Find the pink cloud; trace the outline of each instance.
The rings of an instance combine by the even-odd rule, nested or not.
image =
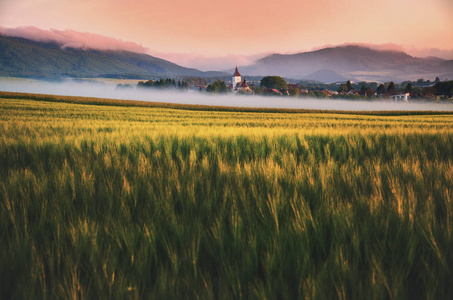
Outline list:
[[[57,30],[55,29],[45,30],[32,26],[28,26],[26,27],[9,28],[7,27],[0,27],[0,34],[7,36],[24,38],[39,42],[55,42],[60,45],[61,48],[76,48],[102,50],[121,50],[141,53],[145,53],[148,49],[136,43],[104,36],[98,34],[83,32],[79,32],[72,30]]]
[[[410,54],[417,57],[436,57],[449,60],[453,60],[453,50],[449,50],[434,48],[425,48],[421,49],[412,47],[408,47],[406,51]]]
[[[235,66],[244,66],[252,64],[257,60],[269,54],[269,53],[258,54],[254,55],[245,55],[229,54],[221,56],[209,56],[191,53],[150,52],[148,54],[165,59],[183,66],[192,68],[196,68],[203,71],[224,70],[234,69]]]

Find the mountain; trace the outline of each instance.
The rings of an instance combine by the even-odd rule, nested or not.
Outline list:
[[[0,36],[0,76],[23,77],[44,77],[49,78],[72,77],[99,77],[147,79],[153,77],[198,76],[202,77],[221,76],[226,74],[219,72],[204,72],[190,68],[186,68],[162,59],[145,54],[126,51],[102,50],[89,50],[69,48],[63,49],[59,44],[38,42],[22,38]]]
[[[421,78],[433,79],[438,76],[442,78],[446,76],[452,78],[453,72],[453,61],[448,61],[438,58],[421,58],[413,57],[403,52],[391,51],[380,51],[361,46],[351,45],[327,48],[320,50],[295,54],[273,54],[258,60],[255,64],[241,68],[241,72],[248,75],[277,75],[290,78],[307,79],[329,82],[337,81],[337,78],[345,78],[372,81],[396,81],[411,80]]]
[[[350,77],[346,77],[336,72],[327,69],[323,69],[312,73],[308,75],[301,79],[315,81],[332,83],[333,82],[345,82],[348,80],[355,80],[355,78]]]
[[[80,78],[85,77],[130,78],[138,79],[162,78],[171,78],[187,76],[229,78],[233,72],[203,72],[196,69],[183,67],[166,60],[145,54],[128,51],[112,50],[94,50],[74,48],[65,48],[57,42],[39,42],[17,37],[8,37],[0,35],[0,76],[53,78],[70,77]],[[361,46],[350,45],[320,49],[316,51],[288,55],[282,54],[273,54],[260,59],[254,64],[240,68],[242,74],[249,76],[258,76],[277,75],[289,78],[329,82],[344,81],[348,79],[359,81],[363,80],[380,82],[393,81],[416,80],[420,78],[431,79],[438,77],[442,79],[453,78],[453,60],[445,60],[433,57],[425,58],[413,57],[403,52],[391,51],[380,51]]]

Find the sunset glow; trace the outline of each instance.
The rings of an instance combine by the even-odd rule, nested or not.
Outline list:
[[[359,43],[388,44],[392,43],[415,49],[435,49],[450,52],[453,48],[453,3],[447,0],[368,0],[364,1],[354,0],[321,0],[317,1],[271,0],[213,1],[209,0],[189,1],[178,0],[170,1],[81,0],[77,1],[33,0],[5,0],[0,3],[0,26],[12,28],[23,26],[33,26],[43,29],[72,30],[98,34],[136,43],[155,52],[190,53],[207,56],[232,55],[249,55],[268,52],[292,52],[305,51],[328,44]]]

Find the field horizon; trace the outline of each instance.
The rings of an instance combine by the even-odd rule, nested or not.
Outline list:
[[[91,105],[123,106],[128,107],[151,107],[190,110],[221,111],[242,112],[282,113],[322,113],[345,114],[378,115],[424,115],[453,114],[453,108],[450,109],[452,103],[435,103],[427,101],[419,101],[410,104],[422,103],[439,108],[448,108],[441,110],[426,110],[414,108],[406,110],[398,109],[355,110],[322,108],[324,109],[310,108],[261,107],[245,106],[227,106],[216,103],[212,104],[203,104],[181,103],[168,101],[164,102],[155,101],[112,98],[85,96],[76,96],[42,93],[17,92],[9,91],[0,91],[0,97],[4,98],[19,99],[30,99],[38,101],[63,102],[67,103]],[[312,99],[316,102],[345,102],[351,105],[358,103],[374,103],[395,104],[389,99],[386,101],[378,101],[374,100],[370,101],[356,100],[336,100]],[[269,99],[277,103],[283,100],[279,97],[266,96],[261,99]],[[238,98],[244,100],[250,100],[250,96],[233,96],[233,98]],[[214,95],[212,98],[221,98],[225,96]],[[299,102],[305,102],[307,101],[299,98]],[[398,103],[406,105],[409,103]]]

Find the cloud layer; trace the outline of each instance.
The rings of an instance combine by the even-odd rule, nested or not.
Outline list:
[[[141,53],[145,53],[148,49],[136,43],[128,42],[122,40],[91,33],[83,32],[79,32],[72,30],[57,30],[55,29],[45,30],[32,26],[28,26],[26,27],[9,28],[7,27],[0,27],[0,34],[7,36],[20,37],[39,42],[55,42],[63,48],[63,49],[68,48],[93,49],[98,50],[120,50]]]
[[[257,59],[265,56],[267,54],[251,55],[234,55],[234,54],[222,56],[208,56],[192,53],[155,52],[136,43],[121,40],[97,34],[70,30],[57,30],[55,29],[45,30],[32,26],[12,28],[4,27],[0,26],[0,34],[7,36],[18,37],[24,38],[39,42],[56,42],[62,49],[69,48],[73,48],[103,50],[121,50],[139,53],[146,53],[157,57],[162,58],[186,67],[196,68],[205,71],[233,69],[235,65],[241,66],[251,64]]]

